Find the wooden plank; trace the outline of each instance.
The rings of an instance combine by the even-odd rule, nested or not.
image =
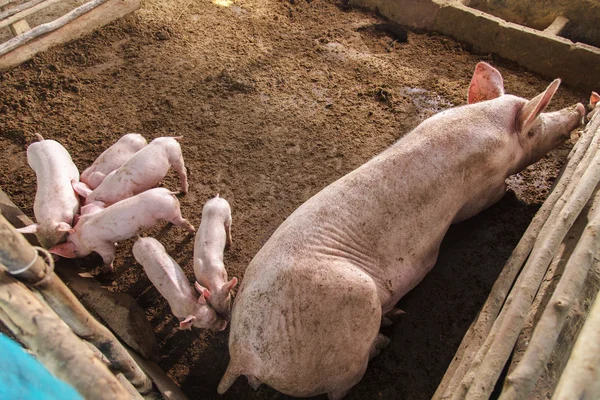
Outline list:
[[[165,400],[188,400],[181,390],[161,368],[155,363],[142,357],[134,351],[129,350],[130,354],[136,362],[152,380],[163,396]]]
[[[10,25],[9,27],[13,36],[17,36],[30,30],[31,29],[29,25],[26,20],[23,19],[16,22]]]
[[[0,57],[0,69],[6,69],[17,65],[31,58],[39,52],[44,51],[54,46],[72,41],[85,35],[96,29],[128,14],[136,10],[140,7],[140,0],[107,0],[107,1],[69,23],[61,27],[54,31],[35,38],[29,42],[16,48],[8,53],[4,54]]]

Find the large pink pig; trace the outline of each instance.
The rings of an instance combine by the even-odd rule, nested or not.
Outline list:
[[[27,155],[29,165],[36,172],[37,188],[34,204],[34,212],[37,223],[18,229],[23,233],[36,233],[41,245],[48,248],[63,240],[73,224],[73,219],[79,208],[79,200],[71,185],[71,181],[79,181],[79,173],[68,152],[62,145],[53,140],[45,140],[41,135],[37,134],[39,141],[28,146]]]
[[[180,319],[180,329],[191,329],[192,326],[217,330],[224,330],[228,322],[218,317],[215,311],[206,301],[206,295],[211,295],[207,290],[198,295],[192,288],[185,274],[179,265],[168,254],[162,244],[153,238],[140,238],[135,243],[132,250],[136,261],[142,265],[149,279],[168,302],[173,314]]]
[[[182,193],[187,193],[188,187],[187,176],[180,145],[174,137],[161,137],[155,139],[128,159],[121,167],[107,175],[100,185],[93,192],[84,184],[74,182],[73,187],[81,196],[86,197],[86,204],[99,200],[109,206],[119,201],[130,197],[156,186],[165,176],[171,166],[179,173]]]
[[[444,111],[428,119],[383,152],[313,196],[284,221],[249,264],[232,308],[229,347],[231,360],[217,390],[223,394],[240,375],[246,375],[254,388],[264,383],[288,395],[303,397],[327,393],[330,399],[340,399],[361,379],[371,358],[388,342],[379,332],[382,315],[393,309],[398,300],[419,283],[436,262],[441,241],[451,224],[471,217],[498,201],[506,191],[506,178],[533,163],[569,137],[569,132],[580,124],[585,111],[582,104],[551,113],[542,113],[559,87],[560,80],[553,81],[546,90],[531,100],[504,94],[502,77],[497,70],[485,63],[478,63],[469,90],[469,104]]]
[[[194,246],[194,272],[197,283],[209,289],[210,295],[207,300],[219,315],[227,319],[229,318],[231,291],[237,284],[237,278],[228,279],[228,275],[223,262],[223,253],[225,248],[231,246],[231,226],[232,222],[230,204],[218,195],[207,201],[203,208],[201,222],[196,235]]]
[[[115,143],[103,152],[94,162],[91,166],[84,170],[80,177],[80,181],[86,184],[92,190],[96,189],[108,174],[122,166],[132,155],[147,145],[147,141],[142,135],[135,133],[130,133],[123,136]]]
[[[182,218],[179,201],[171,192],[164,188],[154,188],[124,200],[104,209],[100,205],[88,213],[81,215],[77,224],[70,232],[66,242],[51,248],[49,252],[68,258],[84,257],[95,251],[103,258],[106,273],[112,271],[116,248],[114,243],[136,236],[143,230],[151,227],[161,220],[167,221],[190,232],[195,232],[194,228],[187,220]]]

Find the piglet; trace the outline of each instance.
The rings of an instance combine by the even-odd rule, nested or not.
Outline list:
[[[88,186],[92,190],[96,189],[109,173],[119,168],[134,154],[147,145],[147,141],[142,135],[135,133],[129,133],[120,138],[119,140],[103,152],[94,162],[91,166],[84,170],[81,176],[80,181]]]
[[[185,274],[181,268],[168,254],[162,244],[153,238],[143,238],[139,237],[133,246],[133,253],[136,261],[142,265],[148,277],[168,303],[174,315],[181,320],[179,329],[191,329],[192,326],[222,331],[228,322],[218,317],[214,309],[205,302],[210,294],[206,289],[198,296],[191,287]]]
[[[93,252],[100,254],[104,262],[105,272],[112,272],[116,248],[115,243],[135,236],[145,229],[150,228],[161,220],[170,222],[190,232],[195,232],[194,227],[186,220],[182,218],[179,201],[171,192],[164,188],[154,188],[122,201],[104,209],[99,208],[93,212],[81,215],[78,223],[70,232],[66,242],[51,248],[49,252],[68,258],[84,257]]]
[[[79,181],[79,173],[68,152],[62,145],[53,140],[45,140],[41,135],[36,134],[39,141],[27,147],[27,156],[29,165],[36,172],[37,190],[34,202],[34,212],[37,223],[18,229],[22,233],[36,233],[41,244],[46,248],[53,246],[64,239],[67,231],[71,229],[74,217],[79,208],[79,200],[71,185],[71,181]]]
[[[128,159],[121,167],[107,175],[104,180],[93,192],[84,184],[74,182],[73,187],[81,196],[86,197],[86,204],[96,201],[102,201],[108,206],[154,187],[164,178],[171,166],[178,172],[181,183],[181,193],[187,193],[188,185],[186,171],[180,145],[176,140],[181,138],[161,137],[155,139]]]
[[[202,287],[207,287],[210,293],[207,297],[208,302],[212,305],[217,313],[228,320],[231,298],[230,293],[237,283],[237,277],[228,281],[228,276],[223,263],[223,251],[231,245],[231,210],[228,202],[218,195],[209,201],[203,206],[201,222],[195,238],[194,251],[194,273],[200,291]]]
[[[587,115],[587,120],[591,120],[594,115],[600,110],[600,103],[599,105],[600,99],[600,95],[597,93],[593,91],[590,97],[589,108],[590,106],[591,110]]]

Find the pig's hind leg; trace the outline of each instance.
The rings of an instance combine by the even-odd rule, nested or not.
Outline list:
[[[183,157],[180,152],[178,158],[170,159],[171,166],[175,169],[179,176],[180,180],[180,190],[182,194],[186,194],[189,188],[186,169],[184,162]]]
[[[191,233],[195,233],[195,229],[193,225],[187,220],[182,217],[180,213],[177,214],[179,215],[176,215],[172,218],[167,221]]]

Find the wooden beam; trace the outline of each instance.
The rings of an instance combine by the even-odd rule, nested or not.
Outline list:
[[[17,5],[9,9],[3,10],[0,14],[0,21],[3,21],[12,16],[20,13],[26,10],[31,9],[37,7],[41,3],[46,3],[44,7],[36,8],[36,11],[46,7],[60,0],[31,0],[31,1]],[[11,3],[15,4],[15,0],[0,0],[0,6],[4,6]]]
[[[16,36],[27,31],[31,29],[28,23],[23,19],[19,19],[9,25],[10,30],[13,36]],[[15,3],[11,0],[4,0],[0,5],[0,10],[4,11],[14,9]]]
[[[54,30],[29,39],[27,43],[15,47],[11,45],[12,50],[4,54],[0,55],[0,70],[9,68],[17,65],[31,58],[39,52],[44,51],[54,46],[72,41],[81,37],[100,27],[126,15],[136,10],[140,7],[141,0],[106,0],[106,1],[75,19],[62,26],[58,27]],[[29,33],[33,32],[35,28],[28,32]]]
[[[5,54],[22,45],[38,37],[56,30],[61,27],[66,25],[86,13],[106,2],[108,0],[91,0],[83,5],[50,22],[37,26],[25,34],[11,39],[0,45],[0,55]],[[0,22],[0,27],[8,25],[3,23],[11,20],[18,16],[18,14],[6,20]]]
[[[37,12],[62,0],[45,0],[41,1],[37,0],[32,1],[34,2],[25,3],[19,6],[11,7],[7,9],[3,9],[0,15],[0,28],[1,28],[15,24],[22,20],[28,16]],[[23,9],[23,6],[26,6],[32,3],[36,3],[29,6],[30,8]]]

